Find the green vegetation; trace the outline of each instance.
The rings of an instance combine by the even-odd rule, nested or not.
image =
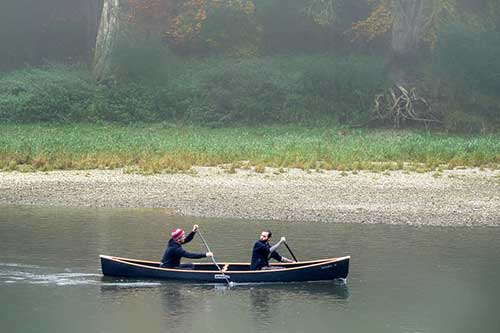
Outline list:
[[[438,178],[444,168],[476,166],[494,168],[499,166],[500,124],[500,7],[497,1],[415,1],[416,6],[406,6],[402,0],[348,1],[339,0],[137,1],[113,2],[116,7],[103,15],[102,1],[53,0],[35,5],[31,1],[20,0],[14,3],[0,4],[0,45],[7,51],[0,54],[0,170],[31,170],[121,168],[134,172],[173,172],[189,170],[193,165],[223,165],[228,174],[245,167],[262,173],[272,166],[276,174],[291,166],[307,170],[336,169],[344,172],[364,169],[385,172],[395,169],[422,172],[432,170]],[[117,37],[107,43],[95,42],[99,26],[110,28],[104,34]],[[111,18],[110,13],[116,14],[117,25],[99,24],[98,20]]]
[[[64,122],[116,122],[128,124],[138,122],[158,122],[165,121],[185,125],[206,125],[210,126],[280,124],[297,123],[306,124],[325,123],[349,123],[354,124],[366,121],[372,116],[370,108],[374,95],[385,86],[382,73],[383,63],[380,59],[364,57],[339,59],[317,56],[297,56],[295,57],[251,58],[244,59],[212,58],[181,61],[173,57],[164,67],[174,66],[176,70],[166,72],[152,80],[140,80],[137,73],[146,73],[155,71],[146,64],[123,65],[121,83],[108,86],[95,83],[89,71],[81,68],[58,66],[20,70],[0,77],[0,121],[8,122],[29,123],[41,121]]]
[[[341,128],[269,127],[263,128],[241,127],[234,128],[174,127],[166,124],[127,126],[84,124],[51,125],[47,124],[23,125],[4,125],[0,126],[0,169],[28,171],[37,170],[111,168],[124,168],[128,171],[148,173],[189,171],[192,165],[214,166],[224,164],[228,173],[234,173],[236,168],[253,168],[262,173],[266,167],[275,167],[280,173],[285,168],[294,167],[306,170],[323,169],[334,169],[344,171],[363,170],[384,171],[399,169],[418,172],[434,170],[438,173],[447,168],[462,167],[480,167],[496,169],[500,168],[500,135],[455,136],[421,132],[366,130],[356,130]]]
[[[0,122],[17,123],[49,122],[68,123],[80,122],[89,123],[113,122],[123,124],[168,122],[178,125],[220,127],[228,126],[295,125],[313,126],[320,125],[386,128],[394,125],[392,118],[380,119],[375,111],[375,102],[378,95],[385,93],[390,85],[387,70],[387,61],[378,56],[353,56],[337,57],[329,55],[276,55],[264,57],[231,57],[227,56],[191,57],[183,60],[158,43],[143,41],[123,48],[117,61],[116,81],[103,84],[96,83],[91,72],[85,65],[48,65],[0,74]],[[434,129],[466,133],[483,133],[499,131],[500,127],[499,73],[500,33],[484,33],[481,37],[450,33],[438,46],[430,62],[412,68],[418,84],[414,89],[428,102],[437,121],[430,124]],[[424,127],[422,122],[407,120],[401,125],[407,128]],[[150,61],[138,61],[144,53]]]
[[[115,19],[124,21],[106,34],[117,38],[101,45],[95,41],[100,18],[110,18],[102,13],[102,1],[76,0],[48,0],[34,6],[30,0],[0,3],[0,44],[6,52],[0,52],[0,123],[54,122],[59,123],[117,123],[122,125],[165,122],[181,126],[227,127],[234,126],[343,126],[370,128],[400,128],[441,130],[457,133],[496,133],[500,128],[500,6],[497,0],[415,1],[415,5],[407,6],[403,0],[370,0],[363,1],[323,0],[121,1],[113,13],[124,12]],[[104,62],[106,66],[93,66],[101,54],[112,54]]]

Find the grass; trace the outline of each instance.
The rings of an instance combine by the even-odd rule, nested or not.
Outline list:
[[[224,164],[230,166],[228,173],[234,173],[236,168],[252,168],[258,172],[264,172],[266,167],[312,170],[324,169],[344,171],[367,170],[382,172],[393,170],[402,170],[422,172],[464,167],[477,167],[500,169],[500,134],[467,136],[451,135],[440,133],[380,130],[360,130],[333,128],[277,127],[254,128],[244,127],[234,128],[174,127],[167,124],[127,126],[84,124],[55,125],[49,124],[14,125],[0,124],[0,170],[41,171],[73,169],[105,169],[124,168],[129,172],[155,173],[168,172],[187,172],[195,165],[212,166]]]

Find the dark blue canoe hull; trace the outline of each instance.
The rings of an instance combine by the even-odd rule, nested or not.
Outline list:
[[[158,262],[140,260],[101,255],[101,266],[103,275],[119,277],[149,279],[162,279],[201,283],[227,283],[227,280],[234,283],[288,282],[311,281],[315,281],[341,279],[346,279],[348,274],[350,257],[333,258],[320,260],[276,265],[282,267],[282,269],[270,270],[250,271],[248,263],[219,263],[220,268],[225,267],[225,273],[219,272],[214,264],[206,263],[196,263],[193,270],[160,268]]]

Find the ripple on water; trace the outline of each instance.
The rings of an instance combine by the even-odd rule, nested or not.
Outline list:
[[[161,285],[157,282],[123,282],[119,281],[113,282],[101,282],[102,274],[79,272],[68,272],[68,268],[64,270],[67,272],[51,272],[51,268],[33,265],[29,265],[14,263],[0,263],[0,283],[11,284],[19,283],[43,285],[72,286],[79,285],[109,285],[121,287],[147,287]]]

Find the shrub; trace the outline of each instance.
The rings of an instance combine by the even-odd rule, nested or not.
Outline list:
[[[126,123],[143,122],[153,122],[158,120],[159,116],[159,110],[157,106],[157,101],[160,89],[155,87],[146,85],[141,82],[128,82],[124,84],[120,84],[108,87],[103,85],[99,87],[91,102],[87,111],[87,121],[95,122],[96,121]]]
[[[270,60],[245,59],[241,60],[218,61],[211,63],[200,76],[200,90],[189,116],[190,120],[196,122],[205,122],[222,125],[234,123],[255,124],[265,122],[275,123],[288,120],[287,113],[292,106],[288,103],[295,90],[295,86],[289,77],[275,68]]]
[[[157,38],[152,38],[140,33],[134,33],[128,32],[127,35],[120,39],[116,50],[113,54],[114,74],[118,82],[136,82],[160,84],[176,76],[181,61]]]
[[[344,59],[337,59],[329,57],[307,57],[306,59],[309,63],[303,65],[302,76],[299,80],[301,92],[307,100],[307,104],[316,109],[321,113],[334,118],[340,123],[347,124],[363,123],[369,120],[375,95],[384,89],[387,84],[384,73],[384,64],[380,59],[365,57],[355,57]]]
[[[500,98],[497,93],[500,89],[500,42],[500,32],[491,32],[471,33],[455,27],[449,31],[441,38],[436,51],[437,66],[445,79],[445,97],[449,102],[451,110],[444,113],[445,125],[448,129],[472,132],[492,130],[500,128]]]
[[[22,122],[50,121],[67,122],[79,121],[90,122],[106,121],[123,123],[168,121],[183,124],[202,124],[211,126],[301,123],[308,125],[324,124],[333,122],[352,123],[366,118],[374,95],[384,83],[380,64],[369,59],[339,59],[323,57],[302,56],[297,57],[243,58],[217,57],[204,59],[196,58],[183,62],[173,58],[171,65],[176,68],[162,73],[161,66],[169,66],[169,60],[165,58],[163,64],[156,64],[159,73],[157,77],[149,70],[142,71],[131,65],[128,72],[118,71],[120,79],[116,83],[99,85],[95,83],[90,72],[75,68],[56,66],[18,71],[0,78],[0,120]]]
[[[81,69],[59,66],[47,66],[42,68],[30,68],[10,73],[0,78],[0,120],[4,121],[27,122],[52,121],[61,122],[86,120],[85,112],[90,102],[91,97],[96,93],[96,87],[92,80],[90,73]]]

